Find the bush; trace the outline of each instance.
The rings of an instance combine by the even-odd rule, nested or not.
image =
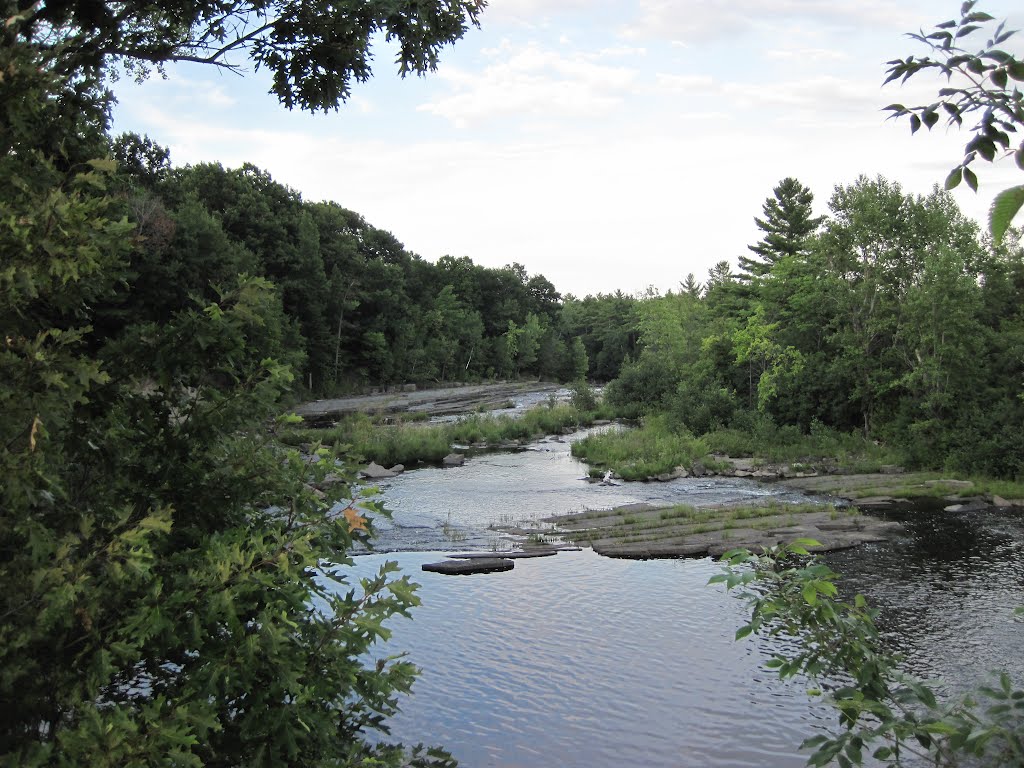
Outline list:
[[[587,411],[592,412],[596,410],[598,406],[598,400],[595,390],[584,380],[581,379],[573,383],[571,390],[570,403],[573,407],[580,411]]]
[[[738,409],[738,403],[735,393],[729,389],[709,382],[685,380],[680,382],[668,405],[668,411],[675,422],[696,434],[701,435],[723,427],[732,421]]]
[[[676,374],[671,364],[667,361],[649,354],[638,361],[624,364],[618,377],[607,385],[604,392],[604,399],[610,405],[624,418],[637,418],[645,414],[660,410],[676,387]]]

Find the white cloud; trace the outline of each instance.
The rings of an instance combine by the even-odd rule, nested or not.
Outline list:
[[[821,48],[791,48],[787,49],[768,49],[764,54],[766,58],[785,61],[795,61],[802,64],[812,62],[827,60],[846,60],[850,58],[847,53],[835,49]]]
[[[631,5],[577,0],[493,0],[475,43],[454,50],[436,75],[399,84],[380,73],[339,115],[311,117],[279,109],[258,80],[211,77],[209,84],[180,79],[148,85],[127,97],[115,114],[118,129],[145,132],[171,149],[175,164],[216,160],[230,167],[251,161],[312,200],[330,199],[359,212],[429,260],[450,252],[492,267],[515,261],[549,277],[562,292],[635,291],[652,284],[666,291],[691,271],[701,280],[716,261],[735,258],[760,236],[752,220],[779,179],[793,175],[812,188],[821,213],[835,185],[852,183],[859,174],[883,174],[913,193],[927,193],[961,157],[968,134],[937,129],[911,137],[907,122],[887,123],[880,108],[889,102],[929,103],[942,83],[922,75],[903,87],[880,88],[884,57],[869,47],[876,35],[842,35],[822,21],[858,11],[851,3],[745,0]],[[703,23],[738,14],[736,24],[766,36],[747,36],[734,46],[661,28],[625,45],[617,33],[630,19],[608,9],[672,12],[671,4]],[[1018,181],[1012,163],[1004,168],[980,167],[981,193],[956,192],[969,214],[983,216],[995,192]],[[488,16],[499,9],[579,16],[537,25],[523,42],[523,26],[494,24],[494,33],[487,33]],[[924,10],[915,23],[886,29],[897,55],[903,30],[928,23],[935,10]],[[819,57],[807,73],[794,69],[787,57]],[[886,11],[876,0],[865,0],[863,19]],[[235,97],[242,107],[217,108],[210,103]],[[448,120],[473,130],[452,131]],[[564,31],[575,43],[557,42]]]
[[[919,25],[919,19],[905,8],[895,8],[893,3],[882,0],[639,0],[640,11],[638,17],[624,26],[623,31],[630,38],[650,37],[698,42],[714,38],[737,37],[752,26],[775,25],[781,22],[807,21],[845,28],[872,28],[906,25]]]
[[[461,128],[492,119],[514,116],[581,118],[602,116],[619,105],[635,83],[638,74],[637,69],[600,63],[601,55],[548,50],[533,42],[519,50],[506,45],[486,51],[493,61],[481,71],[444,67],[438,76],[452,87],[452,93],[419,106],[418,110],[444,117]]]

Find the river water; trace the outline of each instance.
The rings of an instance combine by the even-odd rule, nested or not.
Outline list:
[[[625,483],[612,487],[585,483],[586,468],[570,456],[567,441],[549,437],[523,451],[472,456],[462,468],[416,470],[381,485],[381,497],[393,512],[393,521],[381,521],[378,548],[389,552],[357,557],[356,573],[368,573],[390,558],[419,583],[422,603],[411,619],[392,621],[393,638],[376,655],[405,650],[423,672],[391,725],[395,740],[444,745],[465,766],[591,766],[800,766],[807,758],[797,749],[802,739],[833,726],[831,711],[807,697],[802,682],[782,683],[761,667],[772,649],[759,638],[732,641],[746,614],[743,603],[706,582],[720,567],[709,559],[633,561],[604,558],[588,550],[519,561],[510,573],[452,578],[419,570],[451,551],[507,549],[512,541],[489,527],[564,513],[644,501],[700,504],[773,495],[784,501],[805,501],[803,495],[741,479],[686,479],[663,483]],[[907,522],[907,535],[894,541],[829,555],[830,565],[844,574],[846,588],[861,592],[882,609],[880,623],[893,647],[905,654],[911,671],[941,677],[952,692],[978,684],[993,667],[1024,673],[1024,626],[1011,619],[1013,606],[1024,604],[1024,530],[1018,514],[945,514],[939,506],[892,513]]]

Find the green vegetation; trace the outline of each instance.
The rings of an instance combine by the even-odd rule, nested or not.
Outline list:
[[[418,462],[438,462],[452,452],[452,445],[479,445],[494,446],[511,442],[525,442],[541,436],[579,429],[593,423],[594,413],[579,410],[570,405],[538,406],[520,416],[473,414],[453,422],[436,424],[408,423],[400,420],[392,424],[376,424],[369,416],[359,415],[343,418],[336,427],[311,429],[296,428],[282,432],[280,438],[283,443],[293,445],[316,443],[333,446],[338,456],[349,456],[387,466]]]
[[[886,82],[897,81],[904,82],[923,71],[934,70],[941,75],[946,86],[940,90],[938,100],[927,105],[907,107],[899,103],[886,107],[893,117],[909,116],[911,132],[915,133],[923,125],[930,129],[939,122],[940,116],[946,117],[947,127],[962,126],[964,117],[980,112],[981,116],[964,148],[964,158],[948,175],[945,184],[946,190],[954,188],[963,181],[974,190],[978,190],[978,178],[970,166],[979,157],[991,163],[999,156],[1013,155],[1018,167],[1024,171],[1024,140],[1014,149],[1010,137],[1024,122],[1024,94],[1016,84],[1024,80],[1024,61],[1003,49],[1003,44],[1015,34],[1015,30],[1007,30],[1005,21],[998,23],[981,50],[962,47],[968,38],[986,29],[995,19],[989,14],[974,10],[977,0],[969,0],[961,6],[961,18],[940,23],[931,34],[911,33],[910,37],[927,48],[931,55],[916,55],[890,61]],[[1024,184],[1006,189],[995,198],[990,213],[990,229],[994,242],[999,245],[1014,218],[1024,205]]]
[[[0,530],[0,764],[23,766],[452,765],[444,752],[387,744],[385,721],[414,680],[415,668],[400,657],[373,658],[389,622],[418,604],[414,586],[390,564],[357,582],[348,571],[350,548],[371,538],[380,507],[354,490],[349,472],[326,453],[309,458],[276,446],[269,431],[297,370],[325,364],[334,348],[314,328],[319,309],[346,307],[344,294],[324,297],[324,254],[316,249],[314,212],[253,168],[231,173],[213,165],[170,172],[166,151],[139,136],[112,140],[106,131],[111,103],[106,77],[116,65],[135,75],[182,57],[233,67],[225,55],[248,56],[274,74],[274,91],[287,106],[332,109],[348,95],[348,84],[368,77],[367,46],[375,31],[399,43],[401,71],[422,72],[435,67],[439,51],[475,22],[481,3],[340,2],[328,4],[293,3],[4,3],[0,23]]]
[[[572,446],[572,453],[598,469],[610,469],[625,480],[640,480],[671,472],[678,466],[692,470],[696,461],[707,471],[721,471],[732,466],[711,454],[720,454],[732,457],[754,457],[757,464],[787,465],[793,471],[811,471],[839,467],[847,471],[872,472],[884,466],[900,464],[902,453],[876,444],[855,433],[844,434],[815,422],[807,435],[795,427],[778,427],[769,419],[762,417],[735,421],[748,428],[721,428],[697,437],[673,425],[669,415],[650,415],[638,428],[591,435]]]
[[[1024,766],[1024,690],[1015,690],[1007,674],[998,675],[994,685],[981,687],[971,695],[951,703],[941,702],[933,685],[900,671],[900,659],[887,650],[875,623],[876,613],[859,594],[850,603],[839,599],[838,575],[806,550],[818,542],[801,539],[785,547],[770,548],[760,555],[737,549],[724,555],[725,572],[709,580],[737,591],[751,606],[751,620],[736,632],[737,640],[754,633],[785,640],[773,646],[773,657],[764,665],[784,679],[800,676],[809,681],[809,694],[823,697],[836,710],[839,732],[808,738],[802,746],[813,751],[807,764],[818,767],[835,762],[842,766],[862,765],[869,754],[875,763],[898,766],[911,761],[934,766],[980,765]]]
[[[707,451],[704,442],[687,434],[668,429],[665,418],[652,416],[647,418],[642,428],[610,431],[588,436],[574,443],[571,449],[573,455],[598,468],[612,469],[619,477],[628,480],[642,480],[664,473],[670,473],[678,466],[690,467],[694,461],[706,455]]]
[[[784,222],[766,220],[765,259],[738,278],[725,269],[714,270],[705,289],[644,298],[634,309],[639,316],[637,350],[605,389],[605,402],[621,416],[645,418],[641,435],[593,440],[577,453],[605,466],[622,467],[622,477],[653,476],[714,450],[779,463],[831,458],[862,472],[890,464],[1007,479],[1024,477],[1024,401],[1019,396],[1024,360],[1017,352],[1024,337],[1024,250],[1014,235],[996,248],[941,190],[915,198],[884,178],[862,179],[834,191],[827,216],[797,243],[776,243]],[[787,199],[777,201],[775,219],[791,211],[795,225],[807,222],[808,193],[781,184],[777,194],[804,201],[796,207]],[[596,445],[602,441],[633,449],[633,455]]]

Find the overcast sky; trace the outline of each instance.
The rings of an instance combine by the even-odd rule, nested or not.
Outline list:
[[[959,160],[968,135],[938,127],[929,135],[910,136],[907,122],[886,121],[881,108],[892,102],[929,103],[943,83],[927,75],[881,89],[886,60],[924,52],[903,34],[958,16],[959,1],[945,0],[491,0],[481,25],[444,54],[439,71],[424,78],[398,79],[391,49],[376,48],[376,74],[336,114],[312,115],[279,107],[262,72],[239,76],[193,65],[170,67],[167,80],[117,83],[114,130],[139,132],[170,148],[174,165],[215,161],[232,168],[250,161],[310,200],[334,200],[396,236],[409,250],[431,261],[450,253],[490,267],[516,262],[550,279],[561,292],[576,294],[674,288],[691,271],[702,281],[714,262],[735,259],[760,237],[753,220],[779,180],[792,175],[811,188],[822,213],[835,186],[849,184],[860,174],[883,175],[914,193],[927,193]],[[964,211],[981,219],[998,190],[1022,180],[1010,161],[997,166],[978,163],[981,192],[957,191]],[[1024,27],[1018,0],[990,0],[978,8]],[[1005,47],[1019,53],[1024,47],[1023,32]]]

